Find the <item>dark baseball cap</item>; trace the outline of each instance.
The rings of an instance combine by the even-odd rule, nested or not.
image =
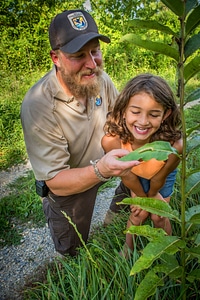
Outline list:
[[[78,52],[86,43],[95,38],[102,40],[103,42],[110,43],[110,39],[106,36],[99,34],[97,26],[94,20],[90,14],[83,10],[65,10],[65,11],[55,16],[50,25],[49,30],[49,38],[52,50],[61,49],[63,52],[72,53]]]

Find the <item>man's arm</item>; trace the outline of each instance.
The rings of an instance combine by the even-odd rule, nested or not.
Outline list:
[[[46,183],[50,190],[55,194],[61,196],[67,196],[69,195],[83,192],[91,188],[101,181],[95,174],[93,165],[82,168],[78,168],[65,170],[60,171],[56,176],[51,179],[46,181]],[[114,176],[120,176],[118,177],[124,176],[129,173],[131,168],[140,163],[137,161],[132,161],[124,162],[116,159],[128,154],[128,151],[123,149],[117,149],[109,152],[100,159],[97,164],[97,167],[101,175],[106,178]]]

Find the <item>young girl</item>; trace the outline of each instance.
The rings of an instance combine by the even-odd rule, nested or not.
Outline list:
[[[182,146],[181,131],[178,129],[181,123],[179,111],[173,94],[167,83],[160,77],[149,74],[142,74],[135,77],[129,81],[118,97],[112,112],[110,112],[104,129],[106,133],[102,140],[102,145],[106,153],[113,149],[124,148],[132,151],[148,143],[155,141],[166,141],[170,142],[172,146],[178,150],[180,155],[182,152]],[[143,173],[139,177],[136,166],[127,175],[122,177],[121,187],[120,191],[127,191],[128,186],[128,196],[135,197],[149,197],[158,199],[169,203],[171,194],[172,194],[176,175],[176,169],[180,160],[175,154],[170,154],[166,162],[162,164],[155,160],[147,162],[152,165],[147,168],[143,168]],[[169,219],[143,211],[136,206],[131,206],[131,213],[127,225],[127,229],[132,225],[137,226],[143,224],[149,216],[153,222],[155,227],[164,229],[169,236],[171,233],[171,225]],[[127,233],[126,238],[125,248],[133,250],[133,236]],[[119,198],[113,198],[110,208],[114,211],[113,207]],[[152,170],[152,174],[147,173],[148,169]]]

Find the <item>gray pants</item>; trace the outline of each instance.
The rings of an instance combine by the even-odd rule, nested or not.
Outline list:
[[[97,193],[99,186],[103,184],[99,182],[99,184],[88,190],[82,193],[68,196],[57,196],[49,192],[49,195],[43,199],[43,208],[50,230],[51,234],[56,250],[63,255],[68,254],[72,256],[76,256],[78,252],[77,248],[81,246],[81,242],[76,232],[73,227],[65,217],[61,211],[65,211],[66,215],[70,217],[72,221],[76,226],[78,231],[81,235],[84,242],[87,242],[88,237],[90,228],[91,220]]]

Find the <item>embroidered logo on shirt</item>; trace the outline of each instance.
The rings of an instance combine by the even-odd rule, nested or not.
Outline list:
[[[74,13],[73,13],[67,16],[73,28],[77,30],[85,30],[88,26],[87,20],[85,19],[84,15],[80,12],[76,12]]]
[[[101,96],[98,95],[95,100],[95,105],[97,106],[101,106],[102,102],[102,100]]]

